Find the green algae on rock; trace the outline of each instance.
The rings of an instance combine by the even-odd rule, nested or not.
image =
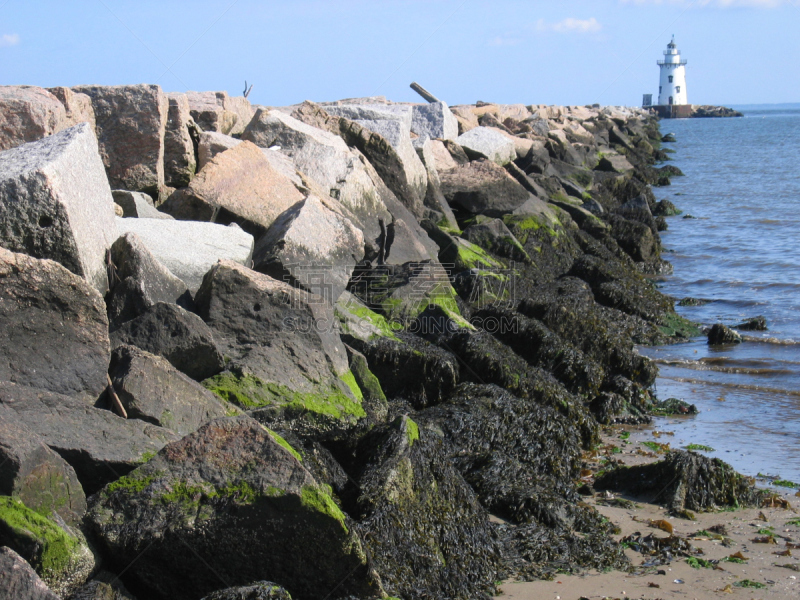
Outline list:
[[[86,582],[96,565],[95,557],[80,533],[61,527],[51,520],[31,510],[18,500],[7,496],[0,496],[0,546],[8,546],[28,561],[45,583],[56,593],[66,597]]]
[[[219,589],[222,582],[241,586],[256,580],[275,581],[299,599],[322,597],[350,574],[341,591],[346,594],[380,596],[381,588],[368,567],[361,540],[330,495],[330,489],[318,483],[304,467],[271,433],[250,417],[221,418],[206,424],[194,433],[164,448],[157,456],[131,473],[122,485],[111,485],[93,498],[88,517],[90,527],[114,561],[133,564],[129,572],[138,584],[153,590],[160,596],[192,600]],[[187,543],[195,552],[184,552]],[[181,575],[188,572],[194,573],[190,579]],[[294,556],[303,556],[304,560],[290,560]],[[147,547],[147,552],[133,561]]]

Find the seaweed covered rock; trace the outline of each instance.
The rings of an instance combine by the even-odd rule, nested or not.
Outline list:
[[[196,314],[191,313],[177,305],[164,302],[156,302],[139,316],[125,323],[113,332],[111,336],[112,346],[133,345],[149,352],[166,358],[175,368],[196,380],[200,381],[219,373],[224,367],[225,363],[211,330]]]
[[[27,561],[11,548],[4,546],[0,548],[0,598],[7,600],[61,600],[59,596],[50,590]]]
[[[107,571],[102,570],[92,576],[92,579],[74,593],[69,600],[137,600],[126,588],[122,583],[117,575]]]
[[[166,359],[149,353],[134,346],[119,346],[112,354],[109,372],[113,386],[129,418],[139,419],[171,430],[180,435],[186,435],[194,431],[202,424],[216,418],[228,416],[231,409],[205,388],[174,368]]]
[[[171,431],[134,419],[126,420],[105,409],[95,407],[83,400],[0,381],[0,403],[14,410],[20,421],[41,438],[47,446],[56,452],[72,466],[86,494],[92,494],[107,483],[128,472],[168,443],[176,440],[177,436]]]
[[[70,395],[78,395],[95,400],[106,387],[105,373],[109,356],[108,322],[102,296],[84,280],[52,260],[40,260],[0,248],[0,347],[4,359],[0,363],[0,381],[8,381]]]
[[[374,430],[359,443],[351,473],[355,483],[352,492],[355,497],[348,503],[351,512],[358,520],[357,530],[363,537],[366,548],[387,593],[404,598],[443,598],[464,599],[485,598],[494,591],[499,554],[487,515],[472,491],[449,461],[443,442],[433,433],[420,427],[408,417],[399,417],[390,424]]]
[[[597,441],[598,430],[597,424],[582,399],[567,391],[555,377],[543,369],[529,365],[527,361],[485,331],[460,330],[459,332],[441,337],[438,342],[440,346],[455,354],[463,365],[462,374],[464,380],[497,385],[507,390],[519,398],[530,399],[543,405],[553,407],[571,420],[580,432],[581,443],[588,447]]]
[[[742,476],[729,465],[719,459],[706,457],[698,453],[675,450],[668,453],[662,461],[645,465],[616,468],[595,480],[595,489],[624,491],[635,496],[649,496],[651,500],[664,506],[674,513],[679,513],[685,510],[707,511],[726,506],[752,506],[758,502],[759,494],[755,488],[753,480]]]
[[[17,499],[6,496],[0,496],[0,546],[7,546],[16,552],[30,564],[51,590],[58,594],[66,597],[86,582],[96,565],[96,558],[81,533],[66,526],[62,526],[30,509]]]
[[[86,498],[73,468],[46,445],[43,439],[26,426],[11,408],[0,403],[0,495],[16,497],[32,510],[49,517],[54,511],[70,526],[80,522],[86,509]]]
[[[270,582],[259,582],[251,585],[216,591],[202,599],[204,600],[291,600],[291,596],[285,589],[278,585]]]
[[[94,497],[88,516],[89,525],[115,563],[130,566],[128,574],[158,597],[179,600],[196,600],[226,585],[247,585],[260,580],[273,581],[285,587],[294,598],[310,600],[323,597],[378,596],[383,592],[368,564],[358,533],[330,496],[293,455],[291,447],[248,416],[214,420],[178,442],[169,445],[146,464],[108,486]]]
[[[708,345],[738,344],[742,342],[742,338],[739,333],[724,325],[719,323],[712,326],[708,333]]]

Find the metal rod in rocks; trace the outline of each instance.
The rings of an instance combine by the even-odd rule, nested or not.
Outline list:
[[[436,103],[441,101],[416,82],[414,82],[409,86],[427,101],[430,103]]]

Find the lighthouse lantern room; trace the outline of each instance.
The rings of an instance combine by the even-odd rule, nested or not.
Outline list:
[[[676,47],[674,36],[664,52],[665,59],[657,62],[660,67],[660,83],[658,100],[658,104],[663,106],[676,105],[684,105],[688,104],[686,85],[686,80],[685,69],[687,61],[681,59],[680,52]]]

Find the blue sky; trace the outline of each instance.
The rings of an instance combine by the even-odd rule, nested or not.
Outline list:
[[[686,77],[690,103],[726,104],[800,102],[800,45],[797,34],[800,24],[800,0],[330,0],[257,1],[253,0],[0,0],[0,84],[48,85],[158,83],[168,91],[222,90],[241,95],[245,79],[255,85],[249,99],[257,104],[284,105],[308,99],[320,101],[380,94],[398,101],[418,100],[408,86],[414,79],[451,104],[485,101],[555,104],[640,104],[642,93],[657,93],[658,71],[656,63],[673,33],[689,65]]]

